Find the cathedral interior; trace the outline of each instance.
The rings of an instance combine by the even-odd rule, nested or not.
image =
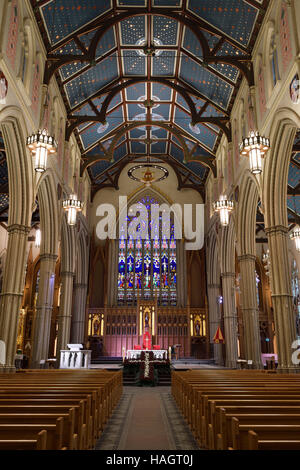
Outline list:
[[[259,383],[262,377],[273,387],[278,379],[294,386],[298,385],[300,333],[300,0],[39,0],[0,0],[0,386],[10,380],[18,386],[21,375],[28,385],[51,378],[58,383],[81,381],[84,373],[105,391],[96,409],[99,428],[75,431],[73,441],[58,448],[90,449],[96,446],[89,433],[99,436],[116,406],[126,409],[132,397],[127,391],[135,373],[166,389],[152,401],[148,388],[140,391],[151,411],[155,399],[163,401],[167,417],[181,412],[182,428],[174,427],[159,438],[167,450],[176,447],[176,433],[192,433],[188,448],[238,449],[244,438],[227,440],[209,423],[197,426],[197,401],[192,391],[193,380],[204,386],[209,380],[238,382],[243,374]],[[138,435],[120,438],[124,449],[145,448]],[[253,438],[251,427],[248,448],[264,448],[263,440]],[[0,450],[6,448],[2,441],[1,394],[0,390]],[[34,445],[46,447],[43,431]],[[172,409],[165,393],[172,388]],[[284,425],[300,426],[299,418]],[[289,434],[284,442],[287,450],[292,440]],[[96,448],[105,449],[105,437]]]

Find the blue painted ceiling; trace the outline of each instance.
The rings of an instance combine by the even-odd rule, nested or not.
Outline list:
[[[95,116],[100,112],[103,101],[112,87],[130,79],[144,79],[144,83],[136,83],[117,94],[109,105],[105,124],[87,122],[76,127],[75,133],[84,155],[101,154],[106,158],[107,143],[127,122],[140,121],[141,127],[125,134],[123,142],[119,142],[114,155],[115,161],[129,155],[170,156],[185,165],[187,169],[205,181],[209,169],[197,160],[197,156],[214,156],[222,133],[216,125],[205,123],[192,125],[190,108],[184,97],[166,84],[149,82],[153,79],[164,79],[189,89],[190,95],[201,117],[226,117],[230,112],[239,83],[240,75],[238,68],[226,63],[207,64],[203,62],[203,49],[193,30],[164,13],[184,14],[206,38],[212,54],[238,57],[251,53],[255,38],[254,32],[262,20],[264,12],[257,1],[257,8],[244,0],[186,0],[33,0],[48,53],[55,57],[63,57],[70,54],[80,58],[88,48],[100,25],[110,21],[114,16],[128,12],[127,17],[108,28],[96,47],[95,61],[91,63],[75,60],[62,66],[56,75],[66,100],[69,116]],[[146,119],[169,124],[184,137],[195,162],[188,164],[183,161],[183,153],[179,140],[172,138],[172,133],[154,125],[151,129],[142,125]],[[94,180],[108,167],[112,167],[112,163],[100,161],[88,169]],[[153,57],[147,57],[141,48],[150,40],[157,48]],[[143,102],[151,98],[156,104],[151,110],[144,107]]]

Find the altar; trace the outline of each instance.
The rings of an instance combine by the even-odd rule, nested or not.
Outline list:
[[[127,350],[126,359],[130,360],[133,359],[140,359],[142,355],[143,352],[151,352],[147,349],[142,349],[138,350],[134,349],[136,350]],[[168,351],[166,350],[151,350],[155,359],[163,359],[167,360],[168,358]]]
[[[149,350],[133,350],[127,351],[127,356],[123,362],[124,369],[123,370],[123,375],[131,375],[135,376],[136,384],[140,386],[145,385],[153,385],[151,386],[159,385],[159,375],[164,374],[170,374],[170,361],[166,350]]]

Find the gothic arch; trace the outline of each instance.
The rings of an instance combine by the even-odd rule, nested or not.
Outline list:
[[[271,148],[265,158],[263,176],[262,199],[266,227],[271,227],[279,225],[288,227],[286,202],[288,178],[289,163],[296,130],[300,128],[300,116],[295,112],[287,108],[281,108],[276,113],[273,121],[270,136]]]
[[[57,183],[52,171],[49,169],[44,173],[39,181],[37,193],[38,194],[40,213],[40,218],[42,235],[41,244],[41,254],[49,254],[57,256],[58,250],[58,245],[60,230],[60,217],[58,204]]]
[[[5,145],[8,170],[9,194],[8,235],[7,256],[11,263],[7,263],[4,270],[0,308],[0,337],[6,346],[6,367],[14,369],[14,360],[17,336],[18,317],[22,299],[20,295],[24,287],[24,277],[26,262],[26,253],[27,239],[30,228],[34,197],[34,183],[32,161],[26,149],[25,144],[27,133],[26,123],[22,113],[17,107],[10,106],[3,109],[0,113],[0,123]],[[11,275],[11,266],[14,266],[14,276]]]
[[[256,213],[259,196],[258,184],[256,179],[248,169],[240,185],[239,200],[237,214],[237,249],[239,255],[246,254],[250,254],[255,255],[256,252],[255,245]]]
[[[0,124],[5,145],[8,169],[9,191],[10,199],[8,225],[19,224],[28,227],[30,226],[31,217],[34,199],[34,176],[32,160],[25,146],[26,138],[28,134],[28,130],[26,124],[25,119],[20,109],[14,106],[9,106],[0,111]]]

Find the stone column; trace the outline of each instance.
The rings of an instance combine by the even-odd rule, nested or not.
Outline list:
[[[259,325],[259,317],[257,301],[256,288],[255,265],[255,256],[251,254],[247,254],[239,256],[241,279],[241,309],[243,321],[244,340],[245,360],[253,360],[253,367],[257,369],[262,369],[261,352],[260,332]]]
[[[71,322],[72,314],[72,304],[73,284],[74,272],[61,272],[61,293],[59,309],[58,322],[58,334],[57,341],[56,356],[59,362],[60,355],[60,351],[67,349],[67,344],[70,343]]]
[[[40,360],[47,360],[48,356],[51,323],[53,300],[55,277],[55,266],[57,258],[57,255],[51,254],[41,254],[40,259],[40,274],[39,289],[36,310],[36,316],[34,326],[34,337],[32,354],[31,365],[32,368],[40,368]]]
[[[72,315],[71,338],[72,343],[84,344],[85,334],[86,312],[87,284],[74,283],[73,294],[73,311]]]
[[[226,367],[237,368],[238,351],[237,340],[237,319],[235,303],[235,292],[234,288],[235,282],[235,273],[221,273],[222,281],[223,303],[224,325],[224,330],[226,353]]]
[[[210,340],[210,344],[214,343],[213,342],[213,338],[219,325],[221,327],[221,317],[220,306],[218,302],[218,298],[220,295],[221,286],[218,284],[208,284],[208,298],[209,310]],[[213,344],[214,360],[217,365],[223,365],[222,348],[222,344]]]
[[[5,342],[6,348],[6,361],[4,367],[0,366],[5,371],[10,372],[15,370],[14,362],[16,351],[16,346],[18,322],[23,294],[25,278],[26,260],[26,255],[27,239],[30,228],[24,225],[14,224],[7,227],[8,237],[7,252],[3,280],[3,284],[0,303],[0,339]]]
[[[270,227],[265,230],[268,237],[268,244],[270,252],[271,270],[271,293],[274,315],[275,331],[278,353],[278,370],[282,372],[300,372],[300,368],[292,363],[292,353],[295,351],[291,348],[293,341],[297,340],[296,331],[296,321],[293,306],[293,300],[291,288],[291,276],[288,253],[288,228],[284,226],[278,225],[279,226]]]

